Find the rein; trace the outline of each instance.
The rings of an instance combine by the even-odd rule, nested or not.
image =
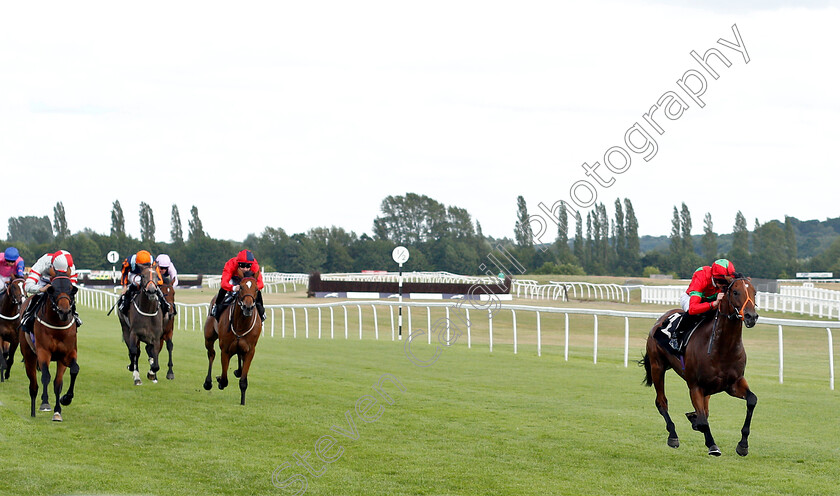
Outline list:
[[[745,280],[748,278],[741,277],[733,280],[728,286],[725,291],[725,295],[728,303],[732,309],[732,312],[727,315],[727,318],[731,320],[738,319],[743,321],[744,317],[744,310],[748,302],[752,302],[755,307],[755,303],[752,299],[748,291],[745,292],[747,297],[740,309],[736,309],[732,304],[731,299],[731,289],[735,282],[739,280]],[[715,317],[715,318],[707,352],[707,355],[710,355],[712,350],[714,340],[716,336],[716,329],[718,318],[721,312],[719,305]]]
[[[241,334],[234,329],[233,318],[233,306],[231,304],[229,312],[229,323],[231,332],[239,339],[242,338],[251,332],[254,328],[256,323],[257,317],[256,312],[252,316],[252,320],[250,328],[248,330]],[[239,302],[236,303],[239,305]]]

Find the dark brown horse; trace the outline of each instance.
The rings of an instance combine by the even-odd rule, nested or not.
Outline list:
[[[256,346],[262,330],[262,321],[256,308],[257,288],[257,281],[249,270],[239,284],[239,290],[235,295],[233,303],[221,314],[218,323],[212,316],[208,316],[205,325],[205,344],[209,361],[208,372],[203,386],[207,390],[212,389],[212,367],[215,356],[214,343],[218,338],[221,355],[222,375],[216,377],[219,389],[224,389],[228,384],[228,371],[230,358],[235,354],[238,359],[238,367],[233,374],[239,378],[239,385],[241,392],[241,405],[245,405],[245,395],[248,384],[247,377]],[[215,296],[211,303],[215,303]]]
[[[140,291],[134,295],[133,300],[129,302],[128,316],[119,311],[119,319],[122,327],[123,339],[128,349],[130,362],[128,369],[132,372],[135,385],[142,385],[139,370],[140,342],[144,343],[150,366],[150,370],[146,377],[156,383],[159,367],[159,354],[161,347],[163,331],[164,316],[158,296],[157,272],[155,266],[144,267],[140,274],[141,278]]]
[[[52,279],[34,315],[33,329],[35,337],[34,351],[25,330],[20,329],[19,340],[24,343],[21,348],[29,383],[29,390],[31,402],[31,416],[35,417],[35,400],[38,391],[37,370],[41,371],[41,381],[43,385],[41,411],[50,411],[48,388],[50,380],[49,363],[54,360],[57,364],[54,385],[54,391],[56,398],[55,411],[52,421],[62,421],[61,407],[70,405],[74,396],[74,387],[79,368],[77,361],[77,333],[73,310],[74,299],[77,289],[71,282],[66,273],[59,272]],[[63,375],[69,367],[71,379],[69,389],[62,397]],[[27,299],[23,309],[31,303],[33,299]]]
[[[749,279],[737,273],[734,277],[727,277],[728,285],[720,302],[714,319],[701,323],[687,344],[682,360],[664,349],[653,336],[655,332],[667,317],[680,310],[671,310],[661,317],[654,326],[647,340],[646,353],[640,363],[644,365],[646,372],[645,385],[654,386],[656,391],[655,407],[665,419],[669,446],[678,448],[679,441],[674,425],[668,413],[668,403],[664,390],[665,373],[670,367],[686,381],[695,411],[686,414],[694,430],[703,432],[709,455],[719,456],[721,453],[711,434],[708,421],[710,395],[725,392],[734,397],[746,400],[747,409],[746,418],[741,431],[742,437],[736,448],[738,454],[745,457],[748,453],[748,439],[753,411],[758,399],[749,388],[744,376],[746,356],[742,340],[742,323],[749,328],[754,326],[758,317],[755,307],[755,288]]]
[[[22,305],[25,299],[24,278],[11,279],[0,297],[0,383],[10,378],[10,371],[19,342],[18,328],[20,321]]]
[[[173,347],[173,341],[175,318],[175,290],[167,277],[164,277],[164,284],[159,287],[170,307],[170,312],[166,314],[163,324],[163,333],[161,337],[160,350],[165,345],[168,352],[168,370],[166,377],[169,381],[174,379],[172,355]]]

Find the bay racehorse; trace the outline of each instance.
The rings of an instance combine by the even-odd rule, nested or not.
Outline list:
[[[0,383],[9,378],[11,366],[13,365],[15,352],[19,343],[18,328],[21,316],[21,308],[25,299],[24,278],[11,279],[0,297]]]
[[[241,393],[241,405],[245,405],[245,396],[248,385],[247,377],[258,340],[262,330],[262,321],[256,307],[257,289],[257,281],[252,272],[247,271],[239,283],[239,289],[228,309],[222,312],[218,322],[211,314],[205,321],[205,344],[209,362],[207,375],[203,387],[207,390],[212,389],[212,367],[215,356],[214,342],[218,339],[221,356],[222,375],[216,377],[219,389],[224,389],[228,384],[228,371],[230,358],[236,354],[238,361],[238,367],[233,374],[239,378],[239,385]],[[211,304],[215,303],[215,296]]]
[[[173,347],[173,341],[175,318],[175,291],[168,277],[164,277],[164,284],[159,287],[170,307],[170,311],[165,316],[163,324],[163,333],[161,337],[160,350],[165,345],[168,352],[168,371],[165,377],[169,380],[174,379],[172,355]]]
[[[726,277],[728,285],[718,306],[714,319],[703,322],[695,331],[688,343],[683,357],[675,356],[664,349],[654,337],[656,330],[661,327],[665,319],[679,310],[670,310],[656,322],[647,339],[646,353],[640,362],[645,368],[645,385],[654,386],[656,393],[655,406],[664,419],[669,436],[666,444],[677,449],[679,440],[668,410],[668,402],[664,390],[665,372],[670,368],[686,381],[695,411],[686,414],[694,430],[703,432],[709,455],[719,456],[721,452],[715,443],[708,423],[710,395],[725,392],[734,397],[746,400],[747,412],[741,432],[742,436],[735,450],[738,454],[745,457],[748,453],[748,439],[753,412],[758,399],[750,389],[744,376],[746,356],[742,340],[742,323],[751,329],[758,319],[755,306],[755,288],[750,279],[740,274]]]
[[[48,388],[50,380],[49,364],[52,360],[56,362],[56,375],[54,381],[54,391],[56,399],[53,421],[62,421],[62,405],[69,406],[74,398],[74,388],[79,368],[77,361],[77,331],[73,311],[75,296],[77,289],[65,272],[57,272],[48,286],[45,294],[34,314],[33,330],[35,338],[34,345],[23,328],[19,332],[19,340],[23,343],[21,349],[29,382],[29,390],[31,402],[31,416],[35,417],[35,400],[38,390],[37,371],[41,371],[41,381],[43,386],[41,411],[50,411]],[[60,397],[63,386],[63,375],[68,367],[70,371],[70,385],[66,394]],[[31,298],[24,303],[24,309],[32,302]]]
[[[157,372],[160,368],[158,358],[161,346],[163,331],[164,316],[158,296],[157,268],[153,265],[142,269],[141,274],[140,291],[135,294],[131,301],[126,303],[130,306],[127,313],[118,312],[120,323],[122,327],[123,339],[127,346],[130,362],[128,369],[132,372],[135,385],[142,385],[139,370],[140,342],[144,343],[150,366],[147,378],[157,383]]]

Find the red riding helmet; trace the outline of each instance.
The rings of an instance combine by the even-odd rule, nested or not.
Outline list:
[[[728,276],[733,278],[735,275],[735,269],[733,264],[729,260],[725,259],[718,259],[712,264],[711,269],[711,274],[713,278],[718,279],[724,279]]]

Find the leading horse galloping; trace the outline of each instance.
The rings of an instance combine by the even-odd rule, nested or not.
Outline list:
[[[257,281],[252,272],[246,271],[245,276],[239,283],[239,289],[228,310],[223,311],[217,323],[212,315],[207,317],[205,324],[205,345],[208,357],[208,372],[203,387],[207,390],[212,389],[212,367],[215,356],[214,343],[218,338],[221,355],[222,375],[216,377],[219,389],[224,389],[228,384],[228,371],[230,358],[235,354],[238,359],[238,367],[233,374],[240,378],[239,383],[241,394],[241,405],[245,405],[245,395],[248,385],[248,373],[262,329],[262,321],[256,306],[258,287]],[[213,301],[221,306],[222,302],[215,302],[215,296]]]
[[[18,278],[9,282],[0,297],[0,383],[10,378],[10,371],[19,342],[18,327],[20,322],[22,305],[25,299],[24,279]]]
[[[72,285],[70,278],[63,272],[58,272],[51,280],[39,309],[35,310],[33,326],[35,342],[33,347],[23,328],[19,333],[19,340],[25,344],[21,348],[27,375],[30,381],[29,388],[31,403],[31,416],[35,418],[35,400],[38,390],[36,372],[40,370],[43,387],[41,411],[50,411],[48,388],[50,380],[49,365],[52,360],[57,363],[54,384],[54,391],[56,398],[55,411],[52,421],[62,421],[61,407],[70,405],[74,396],[74,387],[79,368],[77,361],[77,331],[73,311],[74,298],[78,288]],[[60,396],[63,385],[63,374],[68,367],[70,371],[71,379],[69,389],[65,395]],[[24,308],[32,303],[32,299],[27,299]]]
[[[758,319],[755,306],[755,289],[750,278],[735,273],[735,277],[727,276],[728,284],[713,320],[704,322],[697,328],[687,345],[682,359],[666,351],[654,337],[656,330],[661,327],[665,319],[679,310],[670,310],[658,320],[648,336],[645,355],[640,363],[644,365],[646,374],[645,385],[654,386],[656,391],[655,406],[663,417],[669,434],[668,445],[675,448],[679,447],[679,440],[673,423],[668,412],[668,403],[664,390],[665,373],[670,367],[686,381],[695,411],[686,414],[694,429],[703,433],[709,455],[717,456],[721,454],[711,434],[708,421],[710,395],[725,392],[731,396],[746,400],[747,410],[745,421],[741,431],[742,437],[736,448],[738,454],[745,457],[748,453],[748,439],[753,411],[758,399],[749,388],[744,376],[746,356],[742,340],[742,323],[751,329]]]
[[[134,295],[133,300],[129,302],[128,316],[119,311],[119,319],[122,327],[123,339],[128,349],[130,362],[128,369],[132,372],[135,385],[142,385],[138,364],[140,353],[140,342],[145,343],[150,365],[150,370],[147,374],[148,379],[157,382],[156,372],[160,369],[158,357],[161,347],[161,339],[163,332],[164,313],[162,310],[158,296],[157,272],[154,265],[144,268],[141,272],[140,292]]]

